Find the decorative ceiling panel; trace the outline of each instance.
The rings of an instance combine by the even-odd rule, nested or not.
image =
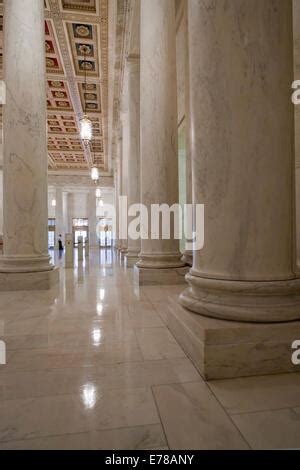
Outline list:
[[[109,0],[44,0],[45,8],[45,47],[47,82],[47,111],[49,168],[57,170],[88,170],[92,165],[96,165],[101,172],[107,172],[109,167],[106,145],[107,141],[108,89],[108,4]],[[80,141],[79,130],[79,121],[86,110],[93,124],[94,141],[89,149],[84,147]],[[3,13],[3,6],[0,0],[0,70],[2,75]],[[88,79],[85,87],[85,75]]]
[[[97,12],[96,7],[96,0],[61,0],[63,10],[68,11],[79,11],[87,13],[95,13]]]
[[[87,169],[92,165],[96,165],[101,170],[106,172],[108,168],[108,161],[106,151],[107,117],[108,89],[108,0],[46,0],[46,29],[47,89],[47,96],[49,148],[49,167],[57,169]],[[81,144],[79,137],[79,120],[86,111],[93,124],[94,141],[88,149]],[[87,81],[85,86],[85,76]]]
[[[97,26],[89,24],[76,23],[67,23],[67,28],[69,40],[72,52],[72,61],[76,77],[91,77],[99,79],[100,78],[99,63],[98,59],[99,55],[98,46],[98,41]]]

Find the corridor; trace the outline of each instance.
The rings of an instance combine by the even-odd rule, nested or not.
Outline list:
[[[182,290],[183,286],[135,286],[133,282],[133,270],[122,267],[120,257],[111,250],[92,250],[90,261],[77,265],[74,269],[63,269],[63,259],[54,259],[60,267],[60,286],[47,291],[1,293],[0,333],[7,346],[7,365],[0,368],[0,449],[213,449],[288,448],[297,447],[300,441],[300,374],[294,374],[222,380],[205,383],[170,333],[166,325],[168,297],[176,297]]]

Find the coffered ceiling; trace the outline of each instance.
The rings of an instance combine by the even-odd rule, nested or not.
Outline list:
[[[57,171],[62,170],[87,170],[93,165],[97,166],[105,174],[109,169],[107,150],[108,82],[108,7],[109,0],[44,0],[45,6],[45,45],[47,80],[48,142],[49,169]],[[84,147],[80,140],[79,131],[79,120],[84,114],[85,101],[86,111],[93,123],[94,139],[91,148]],[[2,44],[2,29],[3,19],[0,15],[0,39]],[[3,16],[3,5],[0,4],[1,12]],[[85,73],[87,77],[87,84],[85,87]],[[0,52],[2,60],[2,46]]]

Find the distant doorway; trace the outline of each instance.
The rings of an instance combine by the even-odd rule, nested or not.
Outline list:
[[[83,237],[83,241],[84,245],[86,240],[89,236],[89,232],[88,219],[80,218],[75,218],[77,219],[73,219],[73,233],[74,245],[78,247],[78,239],[79,237]]]
[[[111,247],[112,245],[112,219],[110,218],[100,218],[100,229],[98,233],[100,247]]]

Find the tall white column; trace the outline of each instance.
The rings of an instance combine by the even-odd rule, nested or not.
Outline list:
[[[295,279],[294,148],[294,122],[290,91],[293,78],[293,42],[292,1],[256,0],[249,1],[231,0],[189,0],[188,7],[190,67],[191,134],[194,202],[205,205],[205,240],[203,250],[195,252],[193,268],[187,278],[191,287],[181,295],[181,303],[192,311],[217,318],[259,322],[286,321],[300,318],[300,281]]]
[[[128,175],[129,177],[127,195],[128,195],[128,208],[135,204],[140,204],[141,199],[140,188],[140,58],[135,56],[127,58],[128,76],[128,95],[129,103],[128,118],[129,134],[128,157]],[[139,259],[139,255],[141,248],[141,239],[132,239],[128,233],[128,252],[126,256],[128,267],[133,266]],[[128,216],[128,226],[135,217]]]
[[[122,186],[121,195],[126,196],[128,199],[128,184],[132,184],[131,183],[128,178],[128,169],[129,147],[129,136],[128,113],[128,109],[122,112],[122,127],[121,125],[122,131],[122,177],[121,188]],[[122,220],[122,229],[123,235],[121,243],[121,250],[122,256],[126,254],[128,250],[128,234],[127,217],[124,217],[123,213]]]
[[[63,240],[65,235],[64,231],[63,210],[63,194],[62,187],[57,186],[56,189],[56,205],[55,209],[56,237],[56,245],[58,248],[58,241],[60,234],[62,237]]]
[[[73,233],[73,216],[74,218],[78,215],[75,212],[74,197],[74,193],[70,192],[68,192],[67,195],[67,217],[68,233]]]
[[[88,199],[88,208],[89,230],[89,238],[90,248],[95,247],[97,246],[97,242],[98,240],[96,231],[97,221],[97,216],[96,212],[97,210],[96,197],[95,188],[93,188],[89,190]]]
[[[118,249],[119,243],[119,202],[118,181],[118,164],[117,162],[118,158],[116,155],[115,159],[114,178],[114,191],[115,211],[115,227],[114,246],[117,250]]]
[[[179,202],[177,111],[176,58],[175,6],[173,0],[151,0],[141,0],[141,143],[141,202],[147,207],[149,215],[153,204],[166,204],[170,206]],[[173,227],[171,227],[171,239],[163,239],[160,232],[157,240],[150,237],[141,239],[141,246],[140,261],[136,264],[140,268],[147,268],[148,278],[151,270],[157,281],[157,273],[153,271],[184,266],[179,249],[179,240],[175,240]]]
[[[45,71],[44,30],[44,0],[11,0],[5,3],[4,26],[4,76],[7,94],[4,109],[4,162],[3,167],[4,189],[4,255],[0,261],[0,289],[13,289],[49,288],[51,281],[57,280],[57,272],[49,274],[53,270],[48,253],[47,231],[48,227],[47,192],[47,157]],[[28,276],[28,273],[40,273],[35,276]]]
[[[68,224],[68,193],[67,191],[63,191],[62,197],[63,201],[63,232],[64,234],[69,233]]]
[[[119,234],[118,243],[118,249],[121,253],[123,243],[122,236],[123,229],[121,207],[120,202],[120,198],[122,195],[122,156],[123,146],[122,139],[121,124],[119,127],[117,141],[117,158],[116,162],[117,168],[117,183],[118,191],[117,189],[118,199],[116,205],[118,224],[118,230]]]
[[[0,254],[2,253],[3,245],[3,173],[1,169],[0,171]]]
[[[192,170],[191,147],[190,118],[190,105],[189,82],[189,55],[188,40],[187,36],[188,32],[187,9],[186,7],[184,14],[185,14],[184,22],[185,24],[185,52],[186,50],[185,59],[185,139],[186,161],[186,204],[193,204],[192,191]],[[184,252],[183,256],[183,260],[191,267],[193,263],[193,251],[187,247]],[[192,225],[192,221],[188,220],[187,223]]]
[[[0,170],[0,237],[4,236],[3,235],[3,172],[4,171]]]

